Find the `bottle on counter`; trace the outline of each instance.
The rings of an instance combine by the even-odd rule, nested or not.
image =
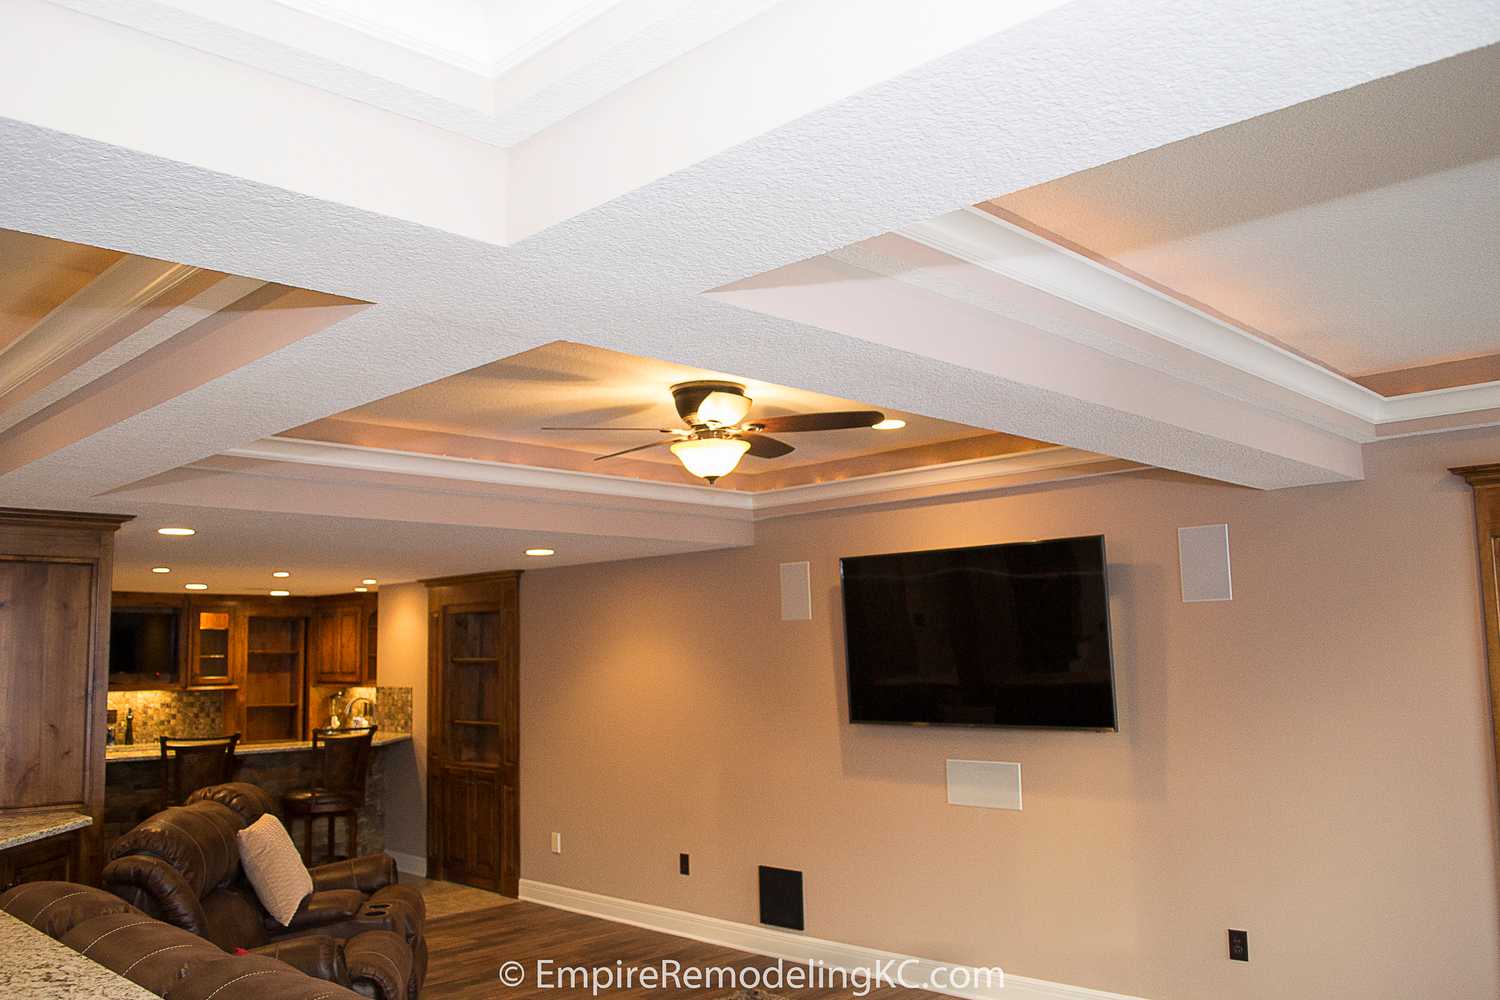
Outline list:
[[[134,741],[133,726],[133,706],[127,709],[125,721],[125,728],[124,732],[123,743],[127,745],[133,745]]]

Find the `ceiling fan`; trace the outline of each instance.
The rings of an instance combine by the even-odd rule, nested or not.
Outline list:
[[[790,454],[795,447],[763,432],[794,433],[877,427],[896,429],[905,423],[888,419],[877,410],[839,411],[785,415],[746,420],[753,403],[741,384],[726,381],[702,380],[675,384],[671,389],[677,412],[687,426],[683,428],[609,427],[542,427],[546,431],[652,431],[672,437],[598,456],[597,461],[665,445],[690,473],[712,483],[733,471],[745,454],[770,460]]]

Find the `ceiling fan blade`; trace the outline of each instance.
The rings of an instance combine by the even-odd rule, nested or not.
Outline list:
[[[758,434],[742,434],[741,438],[751,444],[747,454],[756,457],[766,459],[772,459],[784,456],[795,450],[793,446],[774,438]]]
[[[757,430],[779,433],[821,431],[870,427],[884,419],[884,414],[878,411],[867,410],[863,411],[838,411],[757,418],[747,421],[747,426],[752,426]]]
[[[538,429],[545,431],[620,431],[643,432],[674,433],[672,430],[650,427],[593,427],[587,426],[583,427],[567,426],[545,426]]]
[[[598,461],[616,457],[629,453],[669,444],[669,442],[663,441],[655,441],[650,443],[636,446],[611,453],[595,457],[594,461]]]

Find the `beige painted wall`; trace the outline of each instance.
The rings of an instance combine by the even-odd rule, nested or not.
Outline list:
[[[386,749],[387,806],[384,832],[387,850],[426,859],[427,661],[427,591],[422,583],[383,586],[379,593],[378,616],[378,671],[380,685],[412,687],[413,694],[413,742]]]
[[[1369,448],[1367,482],[1264,493],[1155,473],[1132,474],[954,504],[763,522],[754,548],[527,573],[522,583],[522,877],[754,923],[756,864],[806,870],[808,934],[948,960],[1003,965],[1010,973],[1156,998],[1496,997],[1500,991],[1495,802],[1470,493],[1446,466],[1500,459],[1500,432],[1404,440]],[[1107,536],[1121,730],[1118,734],[855,727],[846,723],[837,570],[839,556],[1097,532]],[[1223,521],[1231,525],[1235,600],[1185,606],[1177,588],[1176,527]],[[943,761],[951,756],[1022,762],[1026,809],[1018,813],[946,806]],[[812,561],[815,617],[809,623],[778,620],[777,564]],[[1250,930],[1251,963],[1226,960],[1225,928]],[[676,874],[677,852],[692,852],[693,876]],[[565,854],[548,853],[548,832],[563,832]]]

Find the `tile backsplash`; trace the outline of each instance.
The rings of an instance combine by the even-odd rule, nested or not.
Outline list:
[[[318,726],[326,725],[329,718],[329,697],[336,694],[345,707],[354,699],[362,697],[370,699],[375,705],[374,719],[381,731],[410,733],[412,723],[412,689],[408,687],[378,687],[323,685],[310,688],[310,710],[313,723]]]
[[[123,742],[127,709],[134,709],[133,735],[135,744],[155,743],[160,735],[180,737],[210,737],[224,734],[224,693],[216,691],[143,690],[139,691],[109,691],[106,706],[118,713],[114,728],[116,742]],[[326,725],[328,718],[328,695],[342,690],[344,703],[356,697],[370,698],[376,703],[375,718],[382,732],[412,732],[413,699],[411,687],[315,687],[309,690],[309,709],[314,725]]]
[[[134,709],[133,735],[135,744],[156,742],[159,736],[190,737],[209,737],[223,734],[224,693],[214,691],[183,691],[144,690],[140,691],[109,691],[107,697],[107,708],[118,712],[114,730],[116,742],[123,742],[127,710]]]
[[[377,708],[377,718],[382,729],[386,731],[408,733],[412,732],[413,716],[413,689],[409,687],[378,687],[376,696]]]

